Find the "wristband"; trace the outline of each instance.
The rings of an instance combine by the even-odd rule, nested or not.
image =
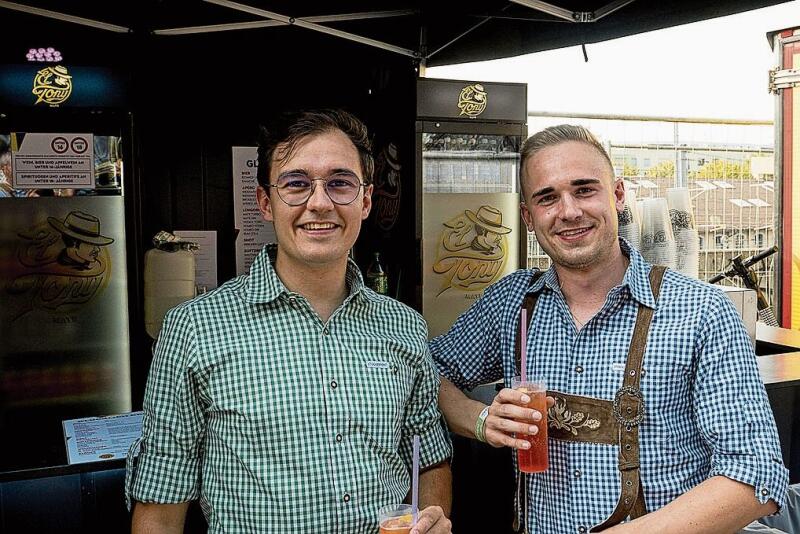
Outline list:
[[[481,442],[486,442],[485,433],[485,421],[489,414],[489,406],[486,406],[481,412],[476,422],[475,433],[476,439]]]

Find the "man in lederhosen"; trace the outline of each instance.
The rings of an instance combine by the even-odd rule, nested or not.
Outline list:
[[[618,215],[624,205],[624,190],[602,145],[584,128],[566,125],[549,128],[531,137],[521,149],[522,218],[554,263],[544,274],[524,269],[500,280],[458,320],[449,332],[431,341],[432,352],[443,378],[439,403],[452,431],[500,447],[525,448],[527,441],[514,439],[514,433],[528,433],[544,414],[522,407],[523,394],[506,388],[499,392],[490,407],[469,399],[460,391],[501,379],[509,387],[512,376],[519,374],[520,309],[530,309],[526,357],[528,376],[543,376],[548,386],[549,469],[541,473],[518,476],[516,529],[533,533],[555,534],[600,531],[619,533],[731,533],[759,517],[776,512],[785,500],[788,474],[782,462],[776,428],[749,337],[730,300],[717,288],[672,271],[650,266],[625,240],[618,238]]]

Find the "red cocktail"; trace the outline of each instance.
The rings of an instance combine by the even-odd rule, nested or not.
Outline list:
[[[527,434],[516,434],[516,438],[530,443],[530,449],[517,449],[519,470],[528,473],[536,473],[546,471],[549,465],[548,454],[546,388],[543,381],[519,381],[516,377],[512,382],[512,388],[528,395],[531,400],[524,406],[538,411],[542,414],[542,418],[539,422],[523,421],[527,424],[538,427],[538,431],[535,435]]]

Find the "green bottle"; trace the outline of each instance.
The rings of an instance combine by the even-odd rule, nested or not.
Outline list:
[[[366,286],[379,294],[388,295],[388,276],[380,261],[380,252],[374,252],[374,257],[366,273]]]

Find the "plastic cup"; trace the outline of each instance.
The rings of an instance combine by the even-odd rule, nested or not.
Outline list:
[[[379,520],[380,534],[409,534],[413,524],[412,509],[411,505],[405,504],[395,504],[382,507],[379,511]]]
[[[529,425],[535,425],[539,430],[535,435],[525,434],[515,435],[516,439],[528,441],[530,448],[517,450],[519,471],[527,473],[536,473],[545,471],[549,468],[547,429],[546,385],[543,379],[523,380],[515,376],[512,380],[512,389],[523,392],[529,396],[531,400],[524,407],[535,409],[542,414],[542,418],[539,422],[523,421]]]

